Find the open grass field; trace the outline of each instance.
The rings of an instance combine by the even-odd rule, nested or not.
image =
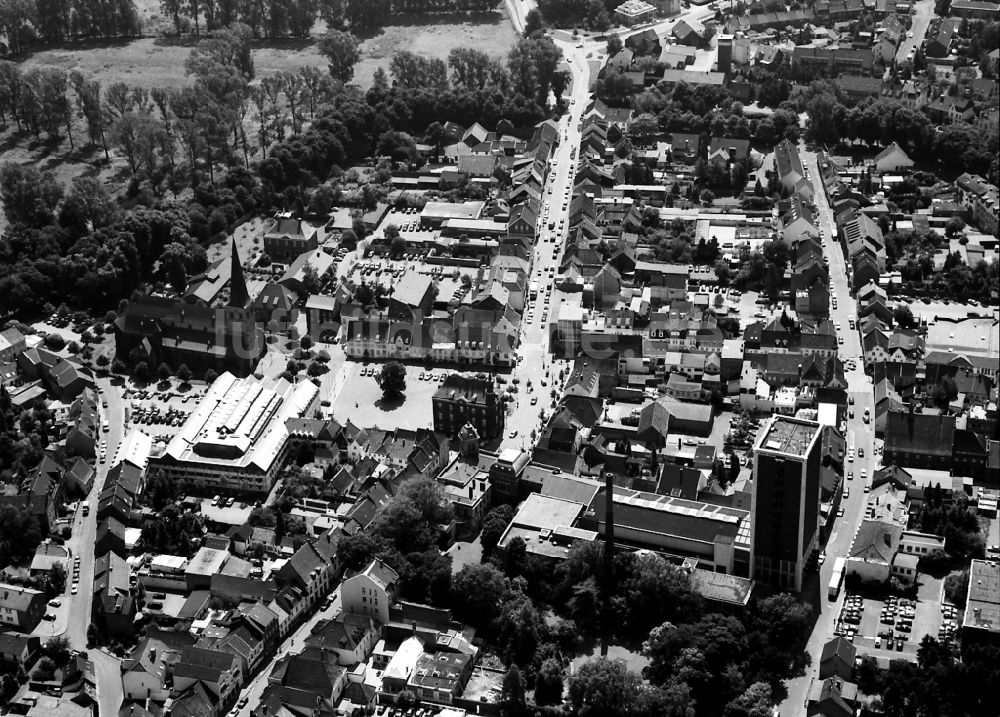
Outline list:
[[[365,40],[362,45],[362,58],[355,70],[355,81],[363,88],[369,88],[376,69],[381,65],[388,73],[388,66],[394,53],[407,50],[423,56],[446,59],[451,50],[457,47],[477,49],[493,57],[504,57],[518,38],[505,12],[491,14],[475,20],[458,18],[450,22],[437,22],[440,18],[415,18],[405,24],[386,26],[379,34]]]
[[[85,76],[98,78],[104,86],[117,82],[149,88],[181,86],[188,81],[184,71],[184,63],[194,41],[150,36],[118,43],[73,44],[63,48],[40,51],[29,56],[23,63],[25,69],[35,66],[48,66],[81,71]],[[449,21],[445,18],[399,18],[402,24],[386,26],[377,34],[362,41],[362,58],[356,69],[355,81],[364,89],[368,89],[378,66],[387,69],[392,56],[397,51],[408,50],[420,55],[445,59],[454,47],[476,48],[494,57],[504,56],[517,38],[505,14],[494,13],[479,19],[459,18]],[[257,76],[264,76],[309,65],[325,67],[326,61],[317,51],[313,40],[282,40],[258,44],[253,51]],[[145,27],[162,25],[159,16],[151,14],[151,8],[141,7],[141,14],[147,19]],[[323,32],[322,24],[318,22],[314,38]]]

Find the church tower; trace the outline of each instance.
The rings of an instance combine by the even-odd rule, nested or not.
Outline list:
[[[231,248],[230,298],[225,309],[225,328],[228,349],[241,367],[240,373],[250,373],[263,351],[263,341],[257,329],[248,289],[236,242],[233,238]]]

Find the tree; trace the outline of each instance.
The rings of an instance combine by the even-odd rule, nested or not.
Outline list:
[[[752,620],[751,648],[755,655],[754,663],[762,673],[773,675],[786,676],[802,674],[809,663],[809,655],[804,651],[812,626],[810,606],[787,593],[781,593],[766,598],[758,602],[756,613]]]
[[[453,510],[440,485],[432,479],[417,478],[406,481],[376,519],[372,529],[375,536],[403,553],[427,550],[436,543],[442,526],[448,524],[453,516]]]
[[[186,364],[182,363],[178,368],[176,374],[178,379],[183,383],[188,383],[192,377],[192,373],[190,369]]]
[[[966,569],[952,573],[945,579],[944,589],[945,595],[950,602],[960,608],[964,608],[966,604],[968,595],[970,571],[967,567]]]
[[[452,576],[452,556],[442,552],[435,546],[421,552],[412,552],[406,555],[405,560],[399,569],[401,580],[401,595],[406,599],[417,603],[444,606],[449,605]]]
[[[39,681],[46,682],[50,681],[54,679],[57,667],[52,659],[48,657],[42,657],[37,663],[31,674],[32,679]]]
[[[134,380],[138,383],[143,384],[148,382],[150,378],[150,367],[146,361],[139,361],[133,369],[132,375]]]
[[[335,79],[347,84],[353,77],[355,67],[361,57],[359,38],[351,33],[337,30],[330,30],[318,40],[317,46],[321,54],[327,58],[330,75]]]
[[[699,617],[703,609],[700,597],[691,586],[690,574],[655,553],[643,553],[631,558],[627,575],[620,583],[619,593],[625,608],[625,624],[630,634],[639,637],[648,635],[651,629],[667,621],[690,623]]]
[[[277,520],[274,511],[270,508],[266,506],[258,506],[253,509],[247,519],[247,523],[252,526],[273,527],[277,524]]]
[[[339,246],[349,251],[356,249],[358,241],[358,235],[351,229],[346,229],[341,235]]]
[[[171,367],[165,362],[161,362],[157,370],[157,375],[161,381],[165,381],[169,379],[172,374]]]
[[[953,216],[948,221],[945,228],[945,235],[950,238],[957,236],[958,234],[962,232],[966,225],[964,220],[959,216]]]
[[[575,674],[570,677],[568,689],[570,702],[580,717],[626,716],[632,713],[643,689],[641,679],[637,674],[628,670],[623,661],[598,658],[584,663]]]
[[[384,365],[378,377],[377,381],[386,399],[393,399],[401,397],[406,389],[406,373],[405,368],[400,362],[391,362]]]
[[[521,672],[516,664],[510,666],[503,680],[500,700],[501,716],[506,717],[520,717],[526,714],[525,687]]]
[[[893,311],[893,317],[896,324],[899,328],[907,329],[911,328],[915,325],[915,321],[913,313],[910,307],[905,304],[898,304]]]
[[[928,392],[928,396],[934,404],[936,406],[941,409],[946,409],[958,396],[958,391],[957,386],[953,378],[945,376],[936,384],[931,387]]]
[[[506,505],[501,505],[493,508],[484,518],[480,537],[480,542],[485,556],[492,553],[513,517],[514,513],[512,506]]]
[[[531,37],[543,31],[544,27],[542,16],[540,12],[536,8],[532,8],[525,16],[524,29],[524,37]]]
[[[117,206],[108,194],[103,184],[90,177],[78,177],[73,180],[71,190],[64,200],[59,212],[59,223],[72,232],[74,236],[80,236],[108,225],[117,217]]]
[[[390,241],[389,254],[390,258],[398,259],[404,255],[407,247],[406,241],[400,236],[396,236]]]
[[[755,682],[748,687],[738,698],[732,701],[726,706],[725,717],[771,717],[774,700],[770,685],[765,682]]]
[[[452,602],[456,615],[465,621],[481,627],[487,626],[499,615],[501,600],[506,589],[506,580],[501,572],[491,563],[465,565],[453,578],[451,586],[452,594]]]
[[[42,227],[50,224],[63,194],[62,189],[51,172],[40,172],[35,166],[7,163],[0,166],[0,196],[7,221],[11,223],[19,223],[29,227]]]
[[[59,667],[66,665],[69,661],[70,657],[70,642],[68,637],[51,637],[45,644],[43,648],[44,653]]]
[[[856,668],[855,673],[856,681],[860,690],[867,694],[879,694],[882,690],[882,673],[877,661],[872,655],[864,655],[861,659]]]
[[[556,704],[561,702],[564,688],[564,669],[557,659],[551,657],[544,660],[540,667],[536,678],[534,695],[535,701],[538,705]]]

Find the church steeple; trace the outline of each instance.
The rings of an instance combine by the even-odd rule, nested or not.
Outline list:
[[[229,307],[245,308],[250,304],[250,300],[245,278],[236,243],[233,237],[231,249],[231,263],[230,294]]]

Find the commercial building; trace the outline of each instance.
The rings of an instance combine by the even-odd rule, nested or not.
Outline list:
[[[615,8],[614,15],[616,21],[623,25],[630,26],[650,21],[657,15],[657,8],[654,6],[642,0],[628,0]]]
[[[752,509],[753,518],[751,548],[753,576],[755,580],[796,591],[801,589],[803,571],[806,559],[816,545],[818,536],[820,497],[821,437],[822,427],[816,422],[775,415],[754,446]]]
[[[169,476],[189,482],[203,490],[245,494],[264,494],[269,491],[288,454],[290,443],[286,423],[288,419],[311,416],[318,405],[318,388],[310,381],[292,384],[283,379],[238,378],[227,372],[216,379],[200,403],[154,463]]]
[[[1000,562],[985,560],[972,560],[969,577],[969,591],[962,623],[962,640],[963,648],[969,644],[978,643],[1000,644]]]
[[[496,392],[492,381],[453,375],[448,377],[432,397],[434,430],[453,438],[466,423],[471,423],[481,438],[487,440],[497,437],[502,433],[504,425],[504,415],[503,404]]]
[[[745,509],[655,493],[632,490],[615,486],[611,494],[614,504],[614,536],[617,544],[696,560],[699,567],[722,573],[748,576],[750,553],[750,514]],[[606,529],[606,509],[607,491],[602,486],[579,521],[579,527],[594,530],[603,536]]]

